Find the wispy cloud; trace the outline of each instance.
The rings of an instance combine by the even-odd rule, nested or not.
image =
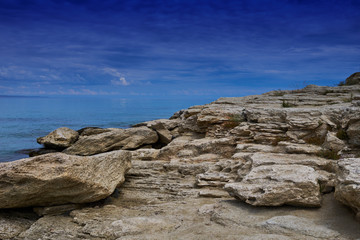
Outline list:
[[[111,84],[114,85],[118,85],[127,86],[131,84],[125,79],[125,78],[122,73],[121,73],[117,70],[116,69],[107,67],[108,68],[104,68],[104,72],[112,76],[116,77],[116,79],[111,80]]]
[[[153,1],[149,4],[141,4],[137,1],[67,1],[67,5],[60,1],[42,1],[28,0],[29,4],[22,4],[22,1],[0,1],[0,27],[1,31],[0,46],[0,95],[12,90],[16,94],[98,94],[105,95],[109,94],[128,95],[132,93],[141,94],[204,95],[204,88],[215,89],[205,94],[232,95],[241,94],[242,88],[247,87],[257,89],[267,87],[275,89],[306,80],[321,85],[343,80],[354,71],[359,71],[360,41],[359,28],[360,16],[358,12],[360,5],[355,1],[347,0],[334,4],[329,1],[286,1],[280,4],[276,1],[261,0],[257,1],[185,1]],[[62,86],[63,93],[58,92]]]

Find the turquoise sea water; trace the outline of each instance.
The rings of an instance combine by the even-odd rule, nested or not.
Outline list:
[[[179,98],[175,99],[137,98],[105,97],[18,97],[0,96],[0,162],[9,161],[27,157],[27,155],[17,152],[20,150],[38,148],[42,146],[36,143],[36,138],[45,135],[59,127],[68,127],[76,130],[90,126],[109,128],[107,127],[126,128],[136,123],[162,118],[169,118],[177,111],[191,106],[209,103],[217,99],[208,97],[198,98]]]

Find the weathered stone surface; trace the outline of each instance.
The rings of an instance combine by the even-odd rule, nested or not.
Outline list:
[[[331,171],[334,167],[335,162],[334,161],[318,157],[302,154],[293,154],[273,153],[256,153],[247,157],[252,163],[252,167],[256,167],[264,165],[273,165],[277,164],[284,165],[295,165],[302,165],[309,166],[315,169],[319,169]]]
[[[6,217],[0,217],[0,239],[16,239],[17,236],[28,229],[31,225],[33,221],[29,219],[18,217],[10,217],[4,218]]]
[[[328,132],[325,138],[325,140],[322,146],[323,146],[323,148],[337,152],[338,152],[343,149],[344,149],[346,145],[345,145],[344,141],[343,141],[336,137],[336,136],[334,133]]]
[[[133,127],[137,127],[146,126],[150,128],[152,128],[157,125],[159,124],[163,125],[166,129],[171,130],[175,129],[179,124],[180,123],[179,119],[170,120],[168,119],[157,119],[155,120],[149,121],[133,125]]]
[[[171,142],[171,141],[173,137],[170,131],[165,127],[163,123],[159,122],[158,122],[155,124],[150,125],[151,128],[156,131],[159,137],[159,142],[162,144],[166,145]]]
[[[87,127],[83,128],[77,131],[79,133],[80,137],[83,136],[88,136],[102,133],[111,131],[111,129],[107,129],[96,127]]]
[[[158,158],[160,150],[156,149],[148,148],[150,149],[138,149],[134,151],[131,152],[132,156],[132,160],[139,160],[148,161],[155,160]]]
[[[70,146],[77,140],[79,136],[78,132],[66,127],[62,127],[53,131],[47,135],[48,136],[38,138],[37,141],[39,144],[43,144],[45,147],[49,148],[53,148],[57,149],[57,148],[61,149],[66,148]]]
[[[360,158],[349,158],[343,159],[338,160],[338,164],[337,179],[335,187],[335,198],[344,204],[351,207],[357,214],[360,218]]]
[[[123,150],[134,149],[138,148],[143,145],[156,143],[158,139],[157,133],[154,131],[146,127],[135,127],[137,128],[121,129],[111,129],[111,131],[93,135],[81,137],[77,142],[70,147],[64,150],[63,152],[68,154],[81,155],[85,156],[89,155],[93,155],[99,153],[122,149]]]
[[[41,218],[32,225],[27,230],[23,232],[19,235],[18,239],[28,239],[30,240],[35,239],[48,240],[55,239],[59,240],[80,239],[90,239],[86,234],[81,233],[81,227],[75,223],[71,221],[73,219],[69,217],[60,215],[58,216],[52,216],[48,215]]]
[[[94,240],[107,239],[111,240],[120,239],[140,240],[145,239],[188,239],[192,240],[205,239],[286,239],[315,240],[319,238],[304,234],[308,229],[306,224],[302,230],[301,226],[279,231],[272,227],[267,228],[262,226],[264,222],[276,216],[289,215],[307,219],[322,231],[326,229],[340,232],[338,239],[351,240],[360,238],[360,229],[349,211],[341,204],[334,200],[332,194],[325,195],[322,208],[310,209],[294,207],[260,208],[249,205],[225,196],[221,198],[203,197],[198,195],[200,191],[214,191],[214,188],[204,188],[200,190],[193,186],[195,173],[186,175],[181,174],[178,170],[181,164],[167,168],[162,167],[168,162],[158,161],[134,161],[134,165],[127,175],[125,182],[119,190],[119,198],[112,196],[106,199],[105,203],[72,211],[69,215],[45,216],[37,221],[27,230],[22,233],[18,239],[85,239]],[[201,163],[210,166],[215,163]]]
[[[159,137],[159,142],[162,144],[166,145],[171,142],[174,136],[178,136],[177,135],[176,131],[174,131],[179,125],[180,121],[178,119],[174,120],[162,119],[159,119],[155,120],[141,123],[134,125],[134,127],[138,127],[145,126],[154,130],[158,133]]]
[[[225,185],[225,190],[227,190],[231,196],[233,196],[252,205],[259,206],[280,206],[285,204],[289,205],[300,206],[319,207],[321,202],[320,189],[318,181],[318,175],[313,168],[301,165],[274,165],[266,166],[267,165],[253,168],[244,178],[241,182],[231,183]]]
[[[46,154],[41,156],[4,163],[0,163],[0,208],[10,208],[34,206],[42,206],[57,205],[71,203],[82,203],[98,201],[108,196],[113,192],[115,188],[125,180],[124,175],[131,165],[131,154],[126,151],[113,151],[113,152],[101,154],[89,157],[74,156],[61,153]]]
[[[351,124],[347,130],[347,134],[349,138],[349,143],[354,145],[356,146],[360,146],[360,121],[358,121],[356,122]]]
[[[19,237],[26,239],[132,239],[298,239],[304,240],[327,239],[360,239],[360,230],[351,212],[342,204],[333,198],[336,161],[317,157],[325,151],[333,151],[339,142],[332,141],[339,129],[348,130],[353,140],[358,136],[356,127],[350,127],[359,121],[359,99],[360,86],[324,87],[312,85],[303,89],[283,91],[279,90],[260,95],[237,98],[222,98],[212,103],[179,111],[169,120],[156,120],[136,125],[135,130],[113,129],[83,129],[79,139],[99,139],[86,142],[89,146],[107,151],[124,148],[123,138],[108,145],[104,144],[115,132],[135,131],[126,137],[132,138],[140,128],[147,128],[161,138],[160,130],[164,130],[165,141],[157,139],[153,142],[131,147],[134,167],[127,173],[126,181],[116,193],[97,203],[71,212],[68,216],[47,216],[41,218]],[[359,150],[355,142],[344,139],[344,145],[339,152],[342,156],[357,156]],[[321,195],[323,199],[321,208],[311,209],[290,206],[276,207],[255,207],[242,201],[256,205],[274,205],[319,206]],[[224,185],[233,187],[233,194],[244,197],[243,201],[235,200],[222,189]],[[40,208],[51,212],[58,207]],[[64,206],[59,211],[70,209]],[[235,188],[241,185],[241,191]]]
[[[214,138],[200,138],[202,139],[188,140],[178,140],[176,139],[168,145],[160,150],[160,155],[158,156],[162,159],[168,159],[176,157],[179,158],[191,158],[196,157],[202,154],[215,153],[221,156],[227,157],[231,157],[235,150],[235,143],[234,139],[228,138],[222,138],[218,139]]]
[[[66,213],[76,209],[78,209],[85,206],[85,204],[66,204],[64,205],[51,206],[43,207],[34,207],[33,210],[38,216],[51,215],[58,215]]]
[[[318,238],[325,239],[337,239],[340,233],[330,229],[323,226],[320,226],[314,223],[311,219],[298,217],[290,215],[284,216],[277,216],[269,219],[263,222],[261,226],[270,230],[282,233],[287,233],[293,231],[301,234],[301,235]]]
[[[279,141],[278,146],[283,147],[286,153],[297,154],[310,154],[315,155],[323,149],[319,146],[314,145],[310,144],[300,144],[288,142],[283,141],[285,142],[280,142]]]

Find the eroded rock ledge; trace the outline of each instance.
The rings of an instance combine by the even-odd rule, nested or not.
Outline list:
[[[69,172],[73,167],[88,179],[103,184],[106,193],[103,197],[81,202],[95,201],[102,198],[106,199],[93,205],[77,205],[76,197],[69,197],[63,202],[47,200],[43,203],[27,201],[26,205],[17,205],[4,196],[3,207],[58,205],[35,209],[43,217],[25,217],[16,210],[0,212],[1,229],[0,238],[7,239],[167,239],[206,239],[210,238],[246,239],[360,239],[359,225],[343,203],[358,213],[360,208],[360,183],[359,179],[360,159],[360,85],[332,87],[322,87],[311,85],[303,89],[291,91],[274,91],[260,95],[235,98],[222,98],[212,103],[179,111],[169,119],[161,119],[138,124],[128,129],[113,129],[87,128],[77,131],[61,128],[38,140],[46,147],[63,153],[52,153],[24,160],[24,170],[27,162],[36,163],[46,158],[50,166],[58,159],[71,159],[68,165],[36,169],[47,173],[49,178],[56,176],[50,183],[54,183],[65,176],[73,175]],[[82,181],[70,184],[79,188],[68,192],[81,192],[85,197],[94,195],[94,184]],[[131,159],[133,166],[126,175],[126,181],[110,196],[115,187],[122,181],[127,168],[127,159]],[[7,167],[23,178],[26,171],[11,167],[23,164],[12,162]],[[27,177],[26,181],[18,180],[20,190],[24,183],[35,186],[29,179],[36,181],[38,177]],[[94,170],[102,158],[107,158],[101,171]],[[15,185],[13,180],[1,185],[2,190]],[[23,198],[19,191],[8,191]],[[43,190],[44,194],[55,190],[53,185],[49,191]],[[284,206],[276,208],[263,208],[267,206]],[[338,202],[333,199],[333,191]],[[72,205],[59,205],[70,202]],[[311,210],[306,207],[318,207]]]

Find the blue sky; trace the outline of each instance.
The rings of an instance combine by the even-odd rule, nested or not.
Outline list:
[[[70,0],[0,0],[0,95],[108,95],[131,96],[239,96],[264,92],[276,89],[300,88],[308,84],[333,85],[343,80],[352,73],[360,70],[360,0],[333,1],[279,0],[228,1],[224,0],[172,0],[126,1],[104,0],[100,1]]]

